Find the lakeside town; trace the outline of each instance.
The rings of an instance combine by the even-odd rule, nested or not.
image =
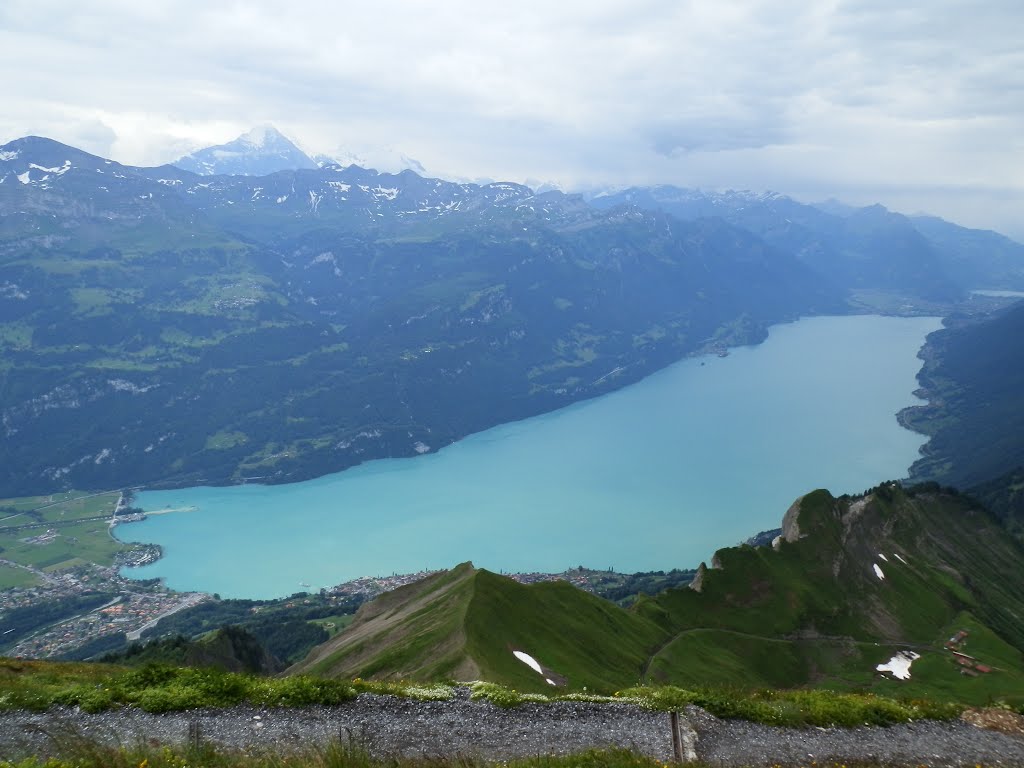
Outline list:
[[[143,632],[157,625],[161,619],[179,611],[217,598],[205,593],[181,593],[168,589],[158,582],[142,582],[119,576],[119,568],[90,565],[57,574],[46,574],[46,581],[36,586],[0,590],[0,649],[3,644],[5,618],[8,613],[17,609],[36,608],[63,600],[97,594],[111,596],[109,600],[78,615],[63,619],[33,633],[5,651],[5,655],[30,658],[49,658],[62,656],[99,639],[123,634],[127,641],[139,640]],[[356,578],[326,590],[324,596],[341,602],[349,598],[372,599],[384,593],[426,578],[438,571],[424,571],[416,573]],[[557,574],[531,573],[506,575],[524,584],[546,581],[565,580],[582,589],[592,591],[593,572],[584,570]]]
[[[116,526],[145,520],[148,513],[131,506],[131,490],[81,494],[65,494],[0,501],[0,569],[7,581],[0,583],[0,653],[14,657],[47,658],[87,655],[94,649],[112,649],[142,638],[143,633],[156,628],[163,618],[220,598],[213,594],[171,591],[159,579],[139,580],[121,576],[121,568],[150,564],[163,556],[159,547],[151,544],[125,544],[114,536]],[[426,570],[413,573],[358,577],[308,596],[303,592],[278,601],[254,601],[254,606],[316,599],[337,606],[354,606],[438,572]],[[619,586],[630,576],[580,567],[560,573],[514,573],[505,575],[523,584],[561,580],[587,591],[601,593]]]

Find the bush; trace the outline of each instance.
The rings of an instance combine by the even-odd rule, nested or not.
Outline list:
[[[548,703],[552,700],[546,695],[522,693],[497,684],[480,681],[476,681],[470,684],[472,700],[485,700],[499,707],[508,708],[514,707],[524,703]]]
[[[171,687],[154,688],[143,691],[139,696],[137,701],[139,708],[152,713],[160,713],[183,710],[202,706],[196,700],[194,691],[186,688]]]
[[[270,706],[296,707],[315,705],[337,705],[353,699],[356,695],[356,691],[350,684],[339,681],[318,679],[302,676],[279,679],[266,679],[253,686],[250,697],[254,703]]]

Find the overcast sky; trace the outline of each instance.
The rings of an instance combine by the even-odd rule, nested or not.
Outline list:
[[[714,189],[773,189],[807,201],[833,196],[856,205],[879,202],[904,212],[930,211],[967,225],[989,227],[1024,238],[1024,4],[1019,0],[557,0],[320,1],[120,0],[4,0],[0,5],[0,70],[3,76],[0,143],[28,134],[48,136],[124,163],[154,166],[197,148],[230,140],[256,124],[272,123],[310,153],[404,153],[438,176],[556,182],[564,188],[663,183]]]

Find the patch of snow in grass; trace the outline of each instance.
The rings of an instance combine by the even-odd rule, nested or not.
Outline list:
[[[539,674],[544,674],[541,666],[533,657],[526,653],[518,650],[513,652],[513,655],[518,659],[532,668]]]
[[[885,580],[885,576],[882,570],[878,564],[873,564],[873,568],[877,577],[881,580]]]
[[[878,557],[882,560],[886,562],[889,562],[887,557],[882,553],[878,553]]]
[[[887,663],[877,665],[876,670],[880,672],[890,672],[896,679],[906,680],[911,677],[910,668],[913,661],[921,657],[919,654],[908,651],[900,651],[890,659]]]
[[[908,564],[906,560],[901,556],[898,553],[894,553],[894,556],[899,559],[902,563],[907,564]]]

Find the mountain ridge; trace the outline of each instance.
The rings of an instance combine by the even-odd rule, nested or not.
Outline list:
[[[965,497],[931,484],[905,489],[887,482],[862,496],[837,498],[822,489],[800,498],[787,516],[786,534],[769,547],[738,546],[719,551],[694,588],[681,587],[643,598],[627,611],[561,583],[522,585],[466,564],[395,592],[380,606],[363,605],[350,628],[318,648],[290,671],[328,676],[418,680],[451,679],[452,666],[417,665],[424,648],[449,647],[435,630],[444,624],[443,638],[464,637],[453,658],[485,679],[525,691],[549,691],[559,687],[609,692],[640,683],[683,686],[793,687],[818,685],[899,695],[952,695],[979,702],[993,695],[1017,697],[1024,678],[1024,587],[1020,573],[1024,551],[988,512]],[[908,680],[875,670],[903,651],[915,653]],[[455,604],[422,599],[446,586]],[[968,653],[974,660],[965,668],[952,651]],[[951,647],[948,640],[961,629],[966,633]]]
[[[948,299],[966,288],[1024,286],[1024,246],[998,233],[967,229],[935,217],[921,216],[909,217],[894,213],[877,204],[860,208],[803,204],[781,193],[769,192],[730,191],[718,193],[662,185],[650,187],[634,187],[593,198],[591,202],[602,209],[628,203],[649,210],[660,210],[687,221],[714,215],[751,231],[779,249],[791,251],[840,283],[860,288],[906,289],[912,285],[926,298]]]

